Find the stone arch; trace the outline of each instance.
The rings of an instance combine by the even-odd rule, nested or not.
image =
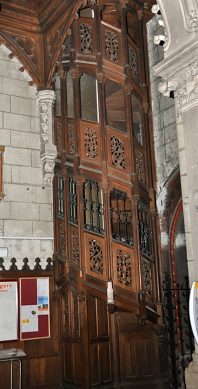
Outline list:
[[[32,66],[34,65],[29,61],[28,57],[22,47],[19,47],[13,39],[6,34],[4,33],[0,33],[0,44],[2,44],[6,47],[8,51],[10,51],[9,55],[11,59],[15,57],[19,62],[21,66],[18,68],[22,71],[26,71],[29,76],[29,80],[28,80],[30,84],[34,84],[38,86],[40,82],[39,77],[39,73],[36,69],[36,66]]]
[[[161,240],[162,267],[162,272],[166,273],[170,271],[169,263],[170,265],[170,237],[171,225],[176,208],[177,209],[178,205],[182,198],[181,188],[180,173],[178,166],[171,174],[166,182],[162,191],[164,194],[163,205],[163,209],[160,215]]]

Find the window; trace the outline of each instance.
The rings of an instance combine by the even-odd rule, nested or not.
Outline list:
[[[105,89],[106,111],[106,124],[109,126],[125,132],[126,132],[126,125],[125,108],[125,104],[124,93],[121,85],[111,80],[108,80],[105,85]]]
[[[93,76],[83,73],[81,77],[80,78],[80,87],[81,109],[81,119],[89,121],[98,122],[99,115],[98,108],[98,86],[96,78]]]
[[[143,135],[142,122],[143,112],[140,100],[134,95],[133,94],[131,98],[132,112],[133,128],[133,132],[135,137],[139,144],[143,145]]]
[[[79,12],[80,17],[83,17],[94,18],[94,10],[92,8],[88,7],[88,8],[81,9]]]
[[[63,177],[59,176],[57,178],[57,216],[63,218],[64,216],[64,182]]]
[[[60,78],[57,74],[55,78],[55,92],[56,96],[55,105],[55,115],[60,117],[61,115],[61,85]]]
[[[83,188],[83,192],[84,214],[84,223],[85,229],[101,234],[105,233],[104,232],[104,219],[103,198],[103,194],[97,182],[90,180],[88,180],[84,183]]]
[[[142,202],[140,202],[138,206],[138,218],[139,234],[139,238],[140,250],[145,254],[150,257],[152,256],[152,236],[151,219],[149,213],[148,207]]]
[[[112,235],[113,239],[117,240],[124,243],[131,245],[133,244],[132,217],[131,202],[127,197],[127,194],[117,189],[113,189],[110,195],[111,217],[111,221]]]
[[[72,177],[70,177],[69,180],[69,221],[72,223],[77,225],[78,224],[77,211],[77,198],[76,183]]]
[[[67,98],[67,117],[70,118],[74,118],[74,108],[73,85],[73,79],[71,71],[70,70],[67,74],[66,80]]]

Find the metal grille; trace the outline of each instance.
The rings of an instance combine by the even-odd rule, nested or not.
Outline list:
[[[92,180],[88,180],[84,183],[83,188],[83,193],[84,215],[84,226],[87,230],[95,232],[100,234],[104,234],[104,218],[103,199],[103,195],[102,191],[99,186],[98,183]]]
[[[77,197],[76,184],[73,178],[71,176],[69,179],[69,221],[72,223],[77,225],[78,224],[77,213]]]
[[[140,250],[145,254],[150,257],[152,256],[152,236],[151,221],[148,208],[143,202],[140,202],[138,206],[138,218],[139,234]]]
[[[64,182],[63,177],[58,176],[57,179],[57,216],[63,218],[64,216]]]
[[[111,214],[111,221],[112,235],[113,239],[117,240],[124,243],[131,245],[133,244],[132,217],[131,202],[127,197],[126,193],[116,189],[111,192],[110,198]]]
[[[166,274],[163,286],[164,309],[165,317],[165,323],[167,328],[168,338],[168,353],[169,367],[170,389],[186,389],[185,378],[185,370],[192,358],[192,353],[194,349],[194,342],[190,324],[188,307],[189,303],[189,293],[190,293],[188,277],[186,275],[182,284],[177,283],[172,283],[170,276]]]

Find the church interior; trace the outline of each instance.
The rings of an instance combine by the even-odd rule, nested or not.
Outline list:
[[[197,239],[198,219],[198,130],[198,0],[0,0],[0,306],[0,389],[92,389],[198,389],[198,347],[195,334],[191,327],[189,311],[190,286],[198,279]],[[195,304],[198,304],[198,283],[195,283]],[[198,307],[195,328],[198,332]]]

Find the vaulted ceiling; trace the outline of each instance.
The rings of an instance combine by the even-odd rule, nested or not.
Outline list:
[[[68,30],[79,8],[83,6],[96,4],[98,0],[1,0],[0,5],[0,43],[3,42],[20,61],[31,76],[34,83],[40,88],[50,87],[51,79],[53,73]],[[145,8],[150,8],[155,1],[153,0],[120,0],[120,2],[129,6],[135,9]],[[103,0],[99,3],[115,4],[115,0]]]

